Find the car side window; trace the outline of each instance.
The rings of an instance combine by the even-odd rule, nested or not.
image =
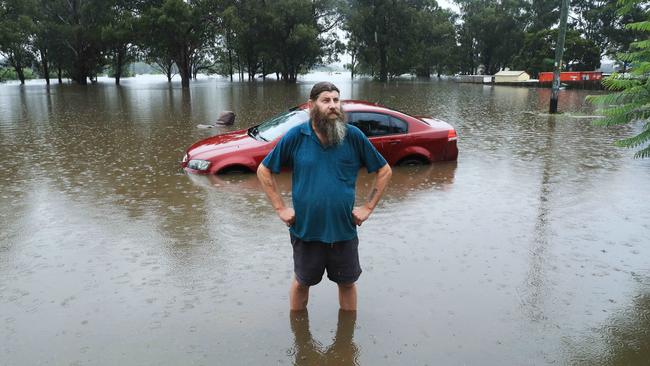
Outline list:
[[[391,127],[391,133],[398,134],[406,134],[408,131],[408,126],[406,122],[398,118],[392,116],[390,117]]]
[[[356,112],[351,114],[349,121],[349,123],[357,127],[368,137],[378,136],[391,134],[392,128],[389,116],[378,113]]]

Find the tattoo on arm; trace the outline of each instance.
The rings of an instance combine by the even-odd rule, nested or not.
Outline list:
[[[373,189],[370,194],[368,200],[369,203],[372,203],[376,196],[378,192],[377,188],[373,188]]]

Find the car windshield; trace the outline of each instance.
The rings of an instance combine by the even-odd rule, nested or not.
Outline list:
[[[309,120],[309,115],[306,110],[298,109],[300,110],[289,111],[273,117],[265,121],[258,126],[257,127],[258,136],[267,141],[272,141],[285,134],[291,128]]]

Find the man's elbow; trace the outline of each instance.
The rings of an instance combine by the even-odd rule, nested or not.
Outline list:
[[[390,178],[392,175],[392,168],[388,165],[390,164],[385,164],[381,169],[380,173],[387,179],[391,179]]]
[[[259,180],[263,180],[268,177],[270,176],[270,171],[264,164],[260,163],[257,169],[257,175]]]

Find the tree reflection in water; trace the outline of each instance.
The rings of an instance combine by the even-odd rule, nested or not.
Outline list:
[[[356,320],[356,311],[347,311],[339,310],[337,328],[333,343],[328,347],[324,349],[322,344],[312,338],[309,326],[309,320],[308,313],[305,309],[304,311],[291,311],[290,316],[291,327],[294,337],[294,346],[293,353],[295,357],[294,365],[305,366],[310,365],[335,365],[339,366],[358,365],[358,360],[359,350],[353,339]]]
[[[650,293],[648,285],[650,281],[646,281],[642,292],[635,297],[631,307],[623,309],[611,317],[609,321],[598,330],[598,335],[604,344],[604,349],[593,348],[595,342],[588,341],[580,345],[572,364],[579,365],[637,366],[645,366],[650,365]]]

